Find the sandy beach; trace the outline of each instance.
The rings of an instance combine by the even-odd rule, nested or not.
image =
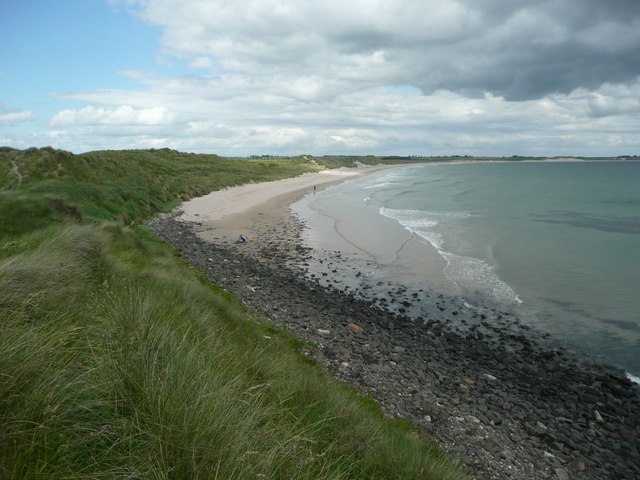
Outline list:
[[[280,214],[299,197],[332,184],[379,170],[386,167],[361,165],[355,168],[342,168],[306,174],[291,178],[268,182],[253,183],[212,192],[207,195],[184,202],[180,207],[183,213],[179,216],[179,220],[199,223],[214,227],[219,238],[235,238],[240,233],[249,238],[254,238],[254,223],[250,220],[257,215],[267,215]]]
[[[355,268],[348,259],[335,255],[320,279],[308,274],[313,254],[300,243],[301,224],[290,215],[289,203],[316,189],[373,171],[375,167],[308,175],[281,181],[247,185],[218,192],[187,202],[173,213],[151,223],[155,232],[216,284],[234,293],[243,304],[313,346],[302,351],[339,379],[349,383],[376,400],[387,414],[410,421],[418,434],[433,440],[465,465],[471,479],[565,479],[640,478],[640,390],[619,371],[609,366],[587,364],[570,351],[536,336],[511,313],[500,310],[473,310],[462,299],[390,283],[376,287],[377,304],[341,285],[340,269]],[[416,320],[404,312],[419,303],[424,316]],[[239,232],[248,238],[245,244],[234,243]],[[454,324],[467,326],[465,331],[453,328]]]
[[[354,168],[342,168],[304,174],[299,176],[270,182],[253,183],[212,192],[206,195],[184,202],[180,207],[183,213],[180,217],[181,220],[196,222],[204,222],[214,221],[258,207],[262,207],[266,204],[270,205],[277,199],[275,203],[288,205],[291,199],[309,192],[313,192],[314,186],[318,188],[376,171],[386,167],[361,165]]]
[[[253,183],[212,192],[207,195],[185,202],[179,207],[180,213],[178,220],[194,224],[198,236],[205,241],[242,248],[242,252],[260,255],[261,260],[274,264],[289,263],[290,255],[298,245],[298,239],[302,226],[292,217],[289,205],[306,195],[340,182],[390,167],[385,165],[367,166],[361,164],[354,168],[341,168],[306,174],[291,178],[269,182]],[[247,241],[244,245],[236,245],[236,240],[241,233]]]

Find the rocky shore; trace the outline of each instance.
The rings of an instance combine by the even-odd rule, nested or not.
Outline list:
[[[300,225],[290,222],[274,230],[266,222],[261,233],[240,246],[227,241],[206,242],[197,233],[205,226],[175,220],[176,215],[169,215],[150,223],[156,235],[171,244],[174,249],[217,284],[230,291],[253,310],[313,345],[303,352],[342,379],[378,401],[386,413],[410,421],[420,435],[436,440],[446,451],[459,458],[473,479],[640,479],[640,389],[615,368],[594,364],[534,333],[511,314],[493,309],[470,308],[462,299],[408,289],[400,285],[343,285],[340,270],[358,268],[336,255],[311,258],[310,252],[295,241]],[[325,271],[308,268],[313,263],[325,265]]]

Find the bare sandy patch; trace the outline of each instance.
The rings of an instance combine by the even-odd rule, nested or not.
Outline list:
[[[207,242],[230,244],[235,244],[237,237],[241,234],[247,239],[247,243],[238,244],[238,248],[254,253],[269,252],[271,257],[275,251],[289,251],[299,245],[300,225],[292,218],[289,205],[305,195],[337,183],[391,166],[367,166],[359,165],[355,168],[342,168],[304,174],[296,177],[269,182],[253,183],[212,192],[204,196],[192,199],[182,204],[179,208],[182,212],[177,218],[181,221],[195,223],[198,236]],[[277,255],[272,260],[278,261]]]

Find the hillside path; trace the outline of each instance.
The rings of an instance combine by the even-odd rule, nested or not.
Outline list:
[[[17,186],[20,186],[23,180],[23,177],[19,170],[18,166],[14,159],[11,160],[12,167],[12,171],[16,176],[18,180]]]

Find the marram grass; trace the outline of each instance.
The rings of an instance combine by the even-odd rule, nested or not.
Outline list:
[[[135,223],[186,198],[234,184],[281,178],[323,168],[305,158],[245,160],[224,159],[213,155],[191,155],[167,150],[151,151],[97,152],[79,155],[48,149],[0,149],[0,237],[0,478],[35,479],[199,479],[463,479],[461,471],[433,445],[420,441],[405,423],[386,418],[374,402],[336,382],[297,351],[298,341],[274,325],[251,315],[227,293],[211,284]],[[330,158],[331,166],[354,164],[352,158]]]
[[[0,412],[2,435],[0,442],[0,476],[7,478],[278,478],[284,479],[461,478],[460,474],[437,449],[417,439],[405,425],[385,418],[371,402],[332,380],[293,349],[287,334],[247,313],[225,293],[208,284],[160,244],[140,232],[116,225],[54,227],[45,235],[25,236],[26,251],[5,258],[0,264],[0,316],[4,325],[0,343]]]

